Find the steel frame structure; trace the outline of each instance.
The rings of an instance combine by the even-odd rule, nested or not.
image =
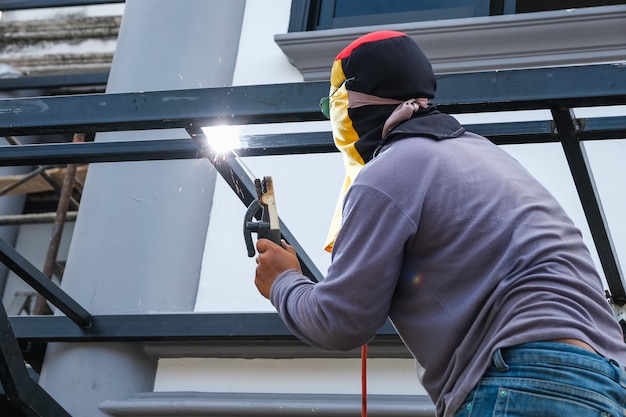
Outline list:
[[[304,83],[131,93],[19,98],[0,100],[0,134],[17,136],[67,133],[182,128],[189,132],[189,139],[45,144],[0,147],[0,166],[11,166],[209,158],[245,205],[255,196],[251,180],[234,159],[215,159],[203,142],[201,127],[219,124],[251,124],[324,120],[317,105],[319,98],[327,94],[327,82]],[[583,141],[626,138],[626,116],[576,120],[571,109],[582,107],[626,104],[626,65],[598,65],[447,75],[438,77],[438,107],[448,113],[471,113],[541,109],[551,110],[553,121],[481,124],[467,126],[468,130],[481,134],[498,144],[561,142],[610,290],[611,301],[619,307],[626,303],[623,277],[587,159],[582,148]],[[275,314],[208,314],[92,315],[5,242],[0,240],[0,260],[59,309],[65,316],[30,316],[8,317],[0,307],[0,378],[8,398],[25,415],[44,416],[32,405],[41,402],[51,410],[58,406],[45,392],[33,391],[24,376],[23,356],[17,343],[78,342],[100,341],[238,343],[298,343]],[[242,156],[335,152],[331,133],[253,135],[246,138],[247,148],[239,152]],[[390,325],[380,330],[373,344],[384,356],[385,346],[397,346],[401,343]],[[301,260],[311,280],[322,279],[315,266],[300,247]],[[282,223],[283,238],[298,248],[297,240]],[[61,409],[58,416],[69,415]]]

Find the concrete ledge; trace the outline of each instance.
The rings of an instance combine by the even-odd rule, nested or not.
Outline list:
[[[0,62],[11,66],[24,74],[33,75],[103,71],[108,71],[113,57],[120,23],[122,16],[85,17],[67,16],[62,18],[47,20],[33,20],[9,22],[0,24]]]
[[[321,417],[361,415],[361,395],[314,394],[228,393],[170,392],[152,392],[150,393],[141,393],[123,400],[109,400],[102,403],[100,409],[115,417],[135,416],[166,417],[183,416],[187,417],[234,416],[241,417],[258,416],[295,417],[310,415]],[[388,395],[369,395],[368,400],[368,416],[373,417],[435,417],[435,407],[427,396]]]
[[[293,65],[303,74],[305,81],[327,80],[334,56],[350,42],[359,36],[375,30],[386,29],[403,31],[414,38],[422,47],[431,60],[436,74],[452,73],[605,63],[624,61],[626,57],[626,5],[564,10],[545,12],[388,25],[347,28],[308,32],[296,32],[276,35],[274,39]]]

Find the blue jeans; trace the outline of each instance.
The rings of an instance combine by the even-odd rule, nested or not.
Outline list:
[[[599,417],[626,417],[626,369],[615,361],[578,347],[568,344],[552,342],[534,342],[510,348],[496,350],[493,361],[476,388],[470,393],[454,417]]]

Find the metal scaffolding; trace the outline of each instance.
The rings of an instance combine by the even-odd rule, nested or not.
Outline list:
[[[190,133],[190,139],[113,142],[58,143],[0,147],[0,166],[39,166],[131,161],[209,158],[244,204],[248,205],[256,194],[252,181],[234,158],[212,158],[210,150],[202,144],[201,127],[218,124],[250,124],[323,120],[316,103],[327,93],[327,82],[305,83],[132,93],[23,98],[0,100],[0,135],[11,136],[149,129],[184,128]],[[468,130],[484,135],[496,144],[561,142],[562,146],[583,207],[610,291],[610,299],[618,307],[626,303],[623,277],[587,160],[581,147],[584,141],[626,139],[626,117],[608,117],[576,120],[571,109],[582,107],[626,104],[626,65],[593,65],[586,66],[447,75],[439,77],[437,104],[442,111],[450,113],[471,113],[544,109],[551,110],[553,121],[481,124],[466,126]],[[156,342],[187,341],[222,343],[233,342],[263,344],[299,344],[274,314],[210,314],[92,315],[50,280],[48,274],[38,270],[5,241],[0,241],[0,260],[65,315],[8,317],[0,307],[0,321],[4,330],[0,335],[0,377],[8,397],[25,415],[48,416],[53,414],[29,409],[28,404],[40,402],[50,409],[57,404],[43,392],[32,393],[24,377],[24,359],[17,342],[45,343],[59,341],[119,341]],[[247,138],[248,147],[239,152],[241,156],[252,156],[336,152],[331,133],[325,132],[255,135]],[[372,346],[373,356],[393,351],[396,356],[400,341],[390,325],[380,330]],[[281,224],[284,239],[298,249],[304,268],[312,279],[321,279],[320,273],[285,225]]]

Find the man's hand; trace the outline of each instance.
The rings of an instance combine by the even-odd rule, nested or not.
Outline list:
[[[255,284],[261,295],[269,299],[270,291],[272,285],[278,276],[285,271],[291,269],[301,272],[301,267],[296,255],[295,249],[282,240],[282,247],[267,239],[262,238],[258,240],[256,245],[258,253],[256,260],[257,264],[255,279]]]

